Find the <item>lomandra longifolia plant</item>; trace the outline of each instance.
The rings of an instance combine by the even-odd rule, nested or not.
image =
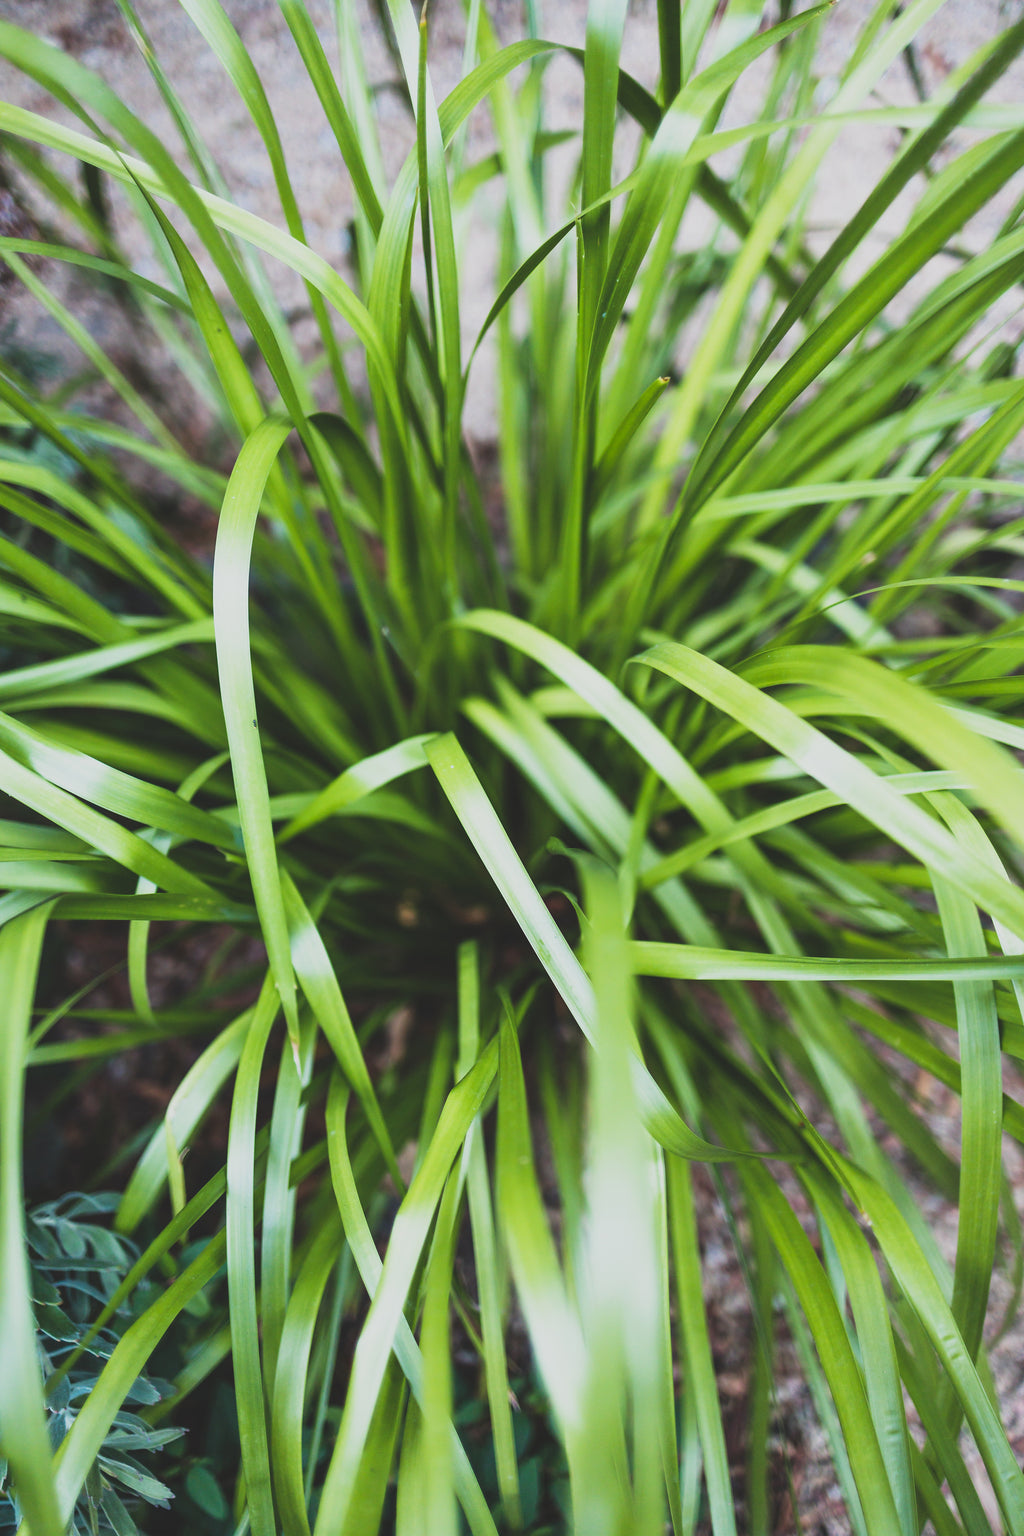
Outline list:
[[[103,1503],[104,1460],[137,1377],[172,1370],[172,1393],[136,1420],[199,1423],[218,1383],[232,1382],[240,1456],[220,1466],[221,1529],[267,1536],[403,1533],[774,1531],[781,1468],[772,1431],[778,1351],[801,1361],[853,1531],[872,1536],[1024,1531],[1024,1481],[991,1388],[983,1341],[994,1270],[1019,1294],[1021,1232],[1001,1153],[1024,1129],[1012,1066],[1024,1053],[1022,495],[1018,471],[1024,139],[1018,20],[910,105],[888,106],[942,0],[863,6],[833,77],[818,62],[840,17],[822,6],[592,2],[575,49],[548,41],[539,3],[509,40],[510,10],[466,0],[463,78],[440,100],[432,83],[431,19],[389,0],[371,24],[390,29],[394,79],[370,77],[355,0],[278,0],[289,69],[305,73],[311,136],[286,150],[244,36],[246,6],[182,0],[259,135],[280,208],[267,220],[234,198],[233,144],[208,141],[145,31],[159,7],[116,1],[162,101],[160,134],[98,75],[33,30],[1,22],[3,168],[14,231],[0,239],[7,275],[76,360],[54,376],[8,331],[0,375],[0,985],[0,1441],[23,1530],[59,1536],[85,1494],[100,1530],[151,1520],[128,1486]],[[24,1240],[22,1101],[42,1064],[102,1073],[122,1050],[181,1037],[193,1061],[125,1172],[114,1224],[141,1252],[70,1353],[40,1348]],[[751,1320],[746,1425],[726,1443],[702,1284],[696,1203],[713,1187]],[[333,139],[353,207],[351,259],[340,271],[308,240],[289,165]],[[838,138],[883,124],[893,149],[878,181],[835,228],[815,223],[814,187]],[[61,953],[106,921],[123,933],[123,1006],[98,1008],[63,979]],[[216,934],[173,1005],[155,990],[152,954]],[[407,158],[387,176],[376,114],[397,85],[408,112]],[[546,72],[567,59],[583,80],[579,121],[552,129]],[[492,445],[468,444],[463,409],[486,369],[498,383]],[[127,319],[149,371],[133,370],[81,297],[100,294]],[[230,1101],[228,1140],[203,1183],[185,1155]],[[490,308],[478,333],[466,324],[466,283],[496,253]],[[175,537],[174,503],[203,507],[213,561]],[[642,81],[620,67],[623,36],[646,26],[651,55]],[[955,1248],[938,1243],[923,1189],[958,1209]],[[936,1127],[919,1095],[936,1082],[959,1104],[957,1122]],[[167,1438],[153,1478],[180,1494],[183,1452]],[[85,1391],[67,1394],[91,1338],[107,1341]]]

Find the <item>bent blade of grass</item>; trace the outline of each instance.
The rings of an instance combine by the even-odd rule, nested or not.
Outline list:
[[[196,898],[220,906],[223,901],[203,880],[181,867],[142,838],[84,804],[66,791],[51,783],[0,750],[0,787],[15,800],[105,854],[120,866],[152,881],[155,886],[179,896]]]
[[[496,1040],[449,1094],[418,1171],[403,1200],[394,1223],[381,1276],[356,1349],[343,1416],[325,1482],[314,1536],[344,1527],[359,1471],[361,1456],[414,1277],[434,1214],[453,1162],[489,1092],[498,1065]]]
[[[246,435],[255,430],[265,413],[258,389],[230,331],[222,310],[194,257],[167,217],[163,215],[154,202],[154,212],[176,263],[188,300],[190,313],[202,336],[225,397],[227,407],[239,430]]]
[[[541,963],[587,1039],[592,1044],[596,1003],[591,983],[533,883],[457,739],[450,733],[435,738],[423,749],[466,832]],[[645,1126],[661,1145],[678,1155],[703,1161],[730,1160],[737,1154],[704,1140],[683,1123],[636,1052],[631,1058],[634,1089],[642,1106]]]
[[[311,1536],[302,1475],[302,1423],[306,1406],[306,1377],[321,1298],[335,1269],[342,1240],[341,1225],[337,1219],[321,1223],[298,1272],[282,1329],[270,1416],[270,1449],[272,1453],[273,1485],[281,1523],[288,1536]]]
[[[583,133],[581,159],[582,201],[585,208],[610,190],[612,160],[619,77],[619,58],[626,15],[625,0],[593,0],[587,11],[585,40]],[[585,367],[595,329],[602,283],[606,271],[610,213],[606,205],[585,218],[580,224],[578,348],[581,366]],[[582,409],[584,391],[580,388],[577,409]]]
[[[478,608],[452,622],[490,635],[536,659],[606,720],[709,833],[730,830],[734,821],[722,800],[652,720],[602,673],[564,644],[530,624],[511,615]],[[791,892],[775,867],[754,844],[737,843],[729,861],[737,868],[737,881],[751,907],[757,909],[757,922],[775,922],[766,902],[772,897],[776,905],[792,904]]]
[[[260,745],[249,639],[249,573],[253,535],[263,492],[271,469],[293,426],[289,419],[270,417],[251,435],[243,447],[229,481],[218,526],[213,573],[213,613],[221,694],[240,820],[254,896],[275,981],[282,1003],[294,1052],[298,1045],[298,1015],[287,922],[275,847],[265,766]]]
[[[713,1536],[735,1536],[736,1524],[720,1404],[717,1390],[706,1315],[702,1297],[701,1260],[690,1171],[685,1165],[670,1159],[667,1168],[667,1187],[676,1295],[685,1356],[685,1390],[694,1405],[701,1447]]]
[[[423,749],[426,743],[433,739],[433,732],[411,737],[366,758],[347,769],[315,797],[307,807],[288,822],[278,835],[279,845],[328,817],[408,773],[428,764]]]
[[[460,616],[454,623],[493,637],[529,655],[552,672],[619,732],[708,830],[721,824],[725,808],[700,777],[649,718],[609,680],[568,646],[512,615],[480,608]]]
[[[157,893],[153,895],[107,896],[84,896],[68,895],[60,899],[59,914],[62,918],[90,921],[198,921],[238,923],[247,926],[252,925],[255,914],[252,909],[229,901],[219,896],[172,895]]]
[[[796,796],[737,820],[730,832],[698,838],[647,867],[641,866],[639,881],[641,889],[653,888],[663,879],[680,874],[702,861],[719,848],[737,840],[752,838],[845,803],[833,791],[822,790]],[[918,774],[895,774],[886,776],[887,785],[901,793],[908,795],[931,789],[964,787],[960,775],[938,771]]]
[[[455,1496],[449,1432],[452,1414],[452,1374],[450,1340],[450,1317],[452,1278],[462,1185],[459,1167],[451,1169],[440,1204],[425,1277],[421,1346],[424,1369],[423,1429],[424,1493],[419,1516],[432,1536],[458,1536],[459,1527]]]
[[[271,1483],[256,1287],[255,1244],[255,1155],[257,1100],[267,1044],[278,1012],[279,1001],[272,976],[269,972],[250,1020],[237,1073],[229,1129],[227,1164],[226,1248],[235,1398],[248,1514],[254,1536],[275,1536],[276,1530]]]
[[[934,1371],[922,1370],[920,1356],[916,1356],[897,1338],[901,1375],[905,1388],[918,1413],[927,1441],[927,1455],[913,1443],[912,1454],[923,1510],[930,1515],[938,1531],[944,1529],[933,1511],[937,1502],[941,1505],[952,1528],[952,1536],[990,1536],[993,1523],[986,1513],[977,1485],[981,1480],[975,1466],[969,1472],[961,1447],[936,1406],[937,1394]],[[962,1523],[958,1523],[949,1507],[949,1497],[955,1505]],[[940,1482],[948,1492],[938,1490]]]
[[[238,847],[231,830],[221,820],[195,807],[175,793],[147,783],[111,767],[89,755],[49,741],[43,735],[0,712],[0,750],[53,785],[113,813],[175,834],[182,839],[195,839],[227,850]]]
[[[154,634],[140,636],[136,639],[72,654],[50,661],[8,670],[0,680],[0,700],[7,701],[28,693],[62,687],[85,678],[91,678],[181,645],[214,639],[211,620],[204,619],[164,628]],[[47,623],[62,622],[61,616],[39,605],[37,612],[26,602],[15,605],[12,600],[12,612]]]
[[[301,215],[288,171],[283,147],[271,108],[257,71],[236,30],[217,0],[182,0],[183,6],[218,58],[239,94],[263,142],[289,233],[299,243],[307,243]],[[322,296],[315,286],[307,282],[307,292],[325,353],[338,391],[348,410],[354,403]]]
[[[656,1402],[657,1421],[655,1430],[667,1499],[669,1520],[673,1536],[683,1536],[684,1520],[680,1470],[679,1435],[672,1330],[671,1293],[672,1259],[670,1249],[668,1200],[665,1157],[660,1147],[656,1153],[656,1197],[654,1210],[659,1288],[659,1308],[657,1350],[659,1389],[659,1398]]]
[[[966,982],[955,988],[962,1102],[958,1229],[951,1310],[972,1359],[978,1359],[995,1267],[1002,1179],[1003,1099],[1002,1041],[993,985]],[[937,878],[933,882],[947,950],[951,954],[985,954],[988,948],[981,917],[973,903]],[[936,795],[931,800],[955,836],[997,870],[1003,866],[971,814],[953,795]],[[949,1411],[952,1393],[941,1392],[940,1412],[955,1426],[960,1415]],[[1007,934],[1003,947],[1019,952],[1024,946]],[[1022,987],[1020,981],[1014,985],[1019,1008]]]
[[[699,506],[701,499],[719,486],[791,403],[818,377],[837,354],[906,286],[911,276],[938,252],[975,212],[985,205],[1024,162],[1024,133],[1017,133],[1006,143],[987,146],[987,161],[960,182],[944,201],[891,247],[781,367],[750,406],[718,454],[687,491],[686,507]]]
[[[852,67],[843,83],[760,209],[743,242],[720,293],[713,314],[689,363],[655,456],[655,468],[660,470],[679,463],[699,410],[752,289],[796,204],[805,196],[818,166],[841,126],[831,116],[854,108],[873,87],[922,25],[940,6],[943,0],[916,0]],[[634,590],[625,621],[626,634],[638,634],[664,560],[683,515],[683,500],[680,496]],[[638,522],[643,530],[654,528],[662,510],[662,493],[656,485],[645,499]]]
[[[879,718],[941,766],[962,776],[977,798],[1018,845],[1024,840],[1024,821],[1020,813],[1024,774],[1010,754],[988,739],[981,730],[968,729],[956,712],[944,706],[925,689],[871,661],[831,647],[785,647],[743,669],[745,678],[765,687],[781,682],[804,683],[842,699]]]
[[[335,138],[352,182],[363,213],[375,234],[379,231],[383,211],[364,152],[360,133],[347,108],[306,7],[298,0],[279,0],[279,4]]]
[[[464,699],[462,710],[506,755],[527,776],[564,822],[601,858],[622,859],[630,853],[632,828],[630,815],[599,774],[545,721],[541,715],[499,675],[495,680],[508,714],[502,714],[485,699]],[[695,943],[716,944],[717,937],[700,904],[679,881],[671,880],[658,887],[655,898],[682,937]],[[659,863],[654,847],[645,839],[638,849],[638,871],[646,871]]]
[[[472,841],[542,963],[585,1035],[591,1037],[595,1004],[592,987],[528,875],[458,741],[450,732],[427,743],[424,747],[427,759]]]
[[[407,1447],[413,1438],[413,1426],[417,1421],[417,1405],[408,1403],[405,1378],[393,1357],[388,1364],[361,1461],[347,1521],[342,1536],[377,1536],[383,1524],[385,1500],[394,1477],[395,1444],[401,1430],[402,1436],[402,1454],[397,1473],[395,1536],[402,1536],[403,1478],[406,1468]],[[414,1509],[422,1508],[422,1500],[415,1500]]]
[[[581,1312],[587,1351],[587,1385],[584,1392],[583,1464],[577,1494],[577,1518],[583,1528],[606,1517],[624,1497],[628,1528],[639,1536],[658,1536],[664,1525],[660,1427],[665,1369],[671,1381],[671,1359],[660,1350],[664,1303],[655,1218],[659,1208],[660,1163],[633,1087],[631,1066],[635,1043],[631,973],[617,880],[608,867],[589,859],[583,865],[585,909],[584,954],[597,999],[595,1051],[589,1057],[588,1151],[584,1175],[587,1203],[580,1267]],[[632,1484],[617,1489],[617,1450],[626,1429],[631,1427]]]
[[[248,1010],[219,1032],[186,1073],[168,1102],[164,1117],[178,1147],[184,1147],[215,1097],[238,1063],[252,1019],[252,1010]],[[132,1232],[157,1199],[168,1177],[167,1159],[163,1129],[158,1127],[135,1167],[118,1207],[116,1225],[119,1231]]]
[[[880,980],[905,981],[923,980],[957,982],[1002,980],[1008,982],[1024,977],[1024,956],[908,960],[887,958],[851,960],[839,957],[800,957],[733,950],[712,950],[699,946],[650,941],[633,941],[631,948],[636,975],[695,980],[825,981],[858,983]]]
[[[38,1352],[24,1229],[23,1152],[23,1098],[27,1039],[45,930],[53,909],[50,903],[9,921],[0,932],[0,971],[5,997],[5,1023],[0,1033],[0,1346],[4,1358],[0,1375],[0,1444],[10,1467],[14,1488],[23,1514],[35,1536],[58,1536],[66,1529],[53,1472]]]
[[[763,32],[720,57],[687,84],[666,111],[644,157],[613,242],[596,307],[593,332],[588,355],[587,396],[592,398],[598,386],[600,367],[660,221],[669,207],[681,170],[708,115],[751,64],[764,53],[826,12],[827,6],[818,6]]]
[[[32,240],[6,236],[0,238],[0,252],[12,252],[25,256],[39,256],[90,271],[94,271],[158,300],[163,304],[182,313],[188,314],[188,305],[178,294],[143,276],[120,262],[106,259],[70,246],[57,244],[43,240]],[[99,431],[106,429],[116,432],[117,428],[110,424],[92,421],[90,426]],[[180,450],[176,444],[174,453],[168,455],[168,463],[179,456]],[[135,436],[129,432],[125,434],[127,442],[136,442]]]
[[[221,268],[232,273],[233,291],[257,336],[269,330],[253,305],[251,293],[229,259],[218,231],[239,236],[253,247],[280,260],[314,286],[354,329],[377,368],[399,437],[404,440],[405,418],[395,377],[376,329],[365,308],[326,260],[292,236],[222,198],[187,183],[159,145],[129,113],[124,130],[128,138],[141,144],[154,163],[125,154],[73,129],[61,128],[42,116],[0,102],[0,123],[13,133],[67,153],[97,167],[131,189],[138,187],[152,196],[170,198],[186,211]],[[0,52],[15,60],[35,51],[36,39],[11,36],[19,30],[0,22]],[[62,56],[46,54],[46,67],[27,71],[49,86],[51,68]],[[89,97],[99,82],[85,70],[83,80],[75,73],[75,82]],[[280,349],[268,333],[262,335],[261,344],[280,360]]]
[[[285,871],[282,875],[282,885],[294,970],[303,991],[346,1077],[359,1099],[388,1171],[400,1191],[404,1186],[393,1145],[327,948],[291,877]]]
[[[1024,938],[1024,895],[960,845],[927,813],[892,791],[881,776],[765,692],[708,658],[674,642],[664,642],[635,659],[698,693],[785,755],[927,865],[944,876]],[[944,711],[923,693],[876,665],[831,648],[807,648],[809,667],[799,666],[799,653],[790,647],[784,658],[748,668],[748,675],[775,681],[814,681],[830,688],[834,667],[853,679],[853,693],[882,698],[885,718],[896,730],[916,729],[915,741],[939,764],[963,774],[1001,819],[1008,818],[1012,836],[1020,792],[1021,772],[990,744],[955,730]],[[911,709],[912,727],[904,712]]]
[[[131,506],[132,519],[124,526],[99,502],[45,465],[7,460],[0,461],[0,482],[34,490],[66,510],[75,521],[56,522],[50,514],[51,526],[65,542],[74,541],[112,569],[134,571],[143,582],[158,591],[172,609],[179,611],[187,621],[205,619],[205,584],[180,550],[175,550],[152,517],[136,504]],[[21,499],[17,506],[22,515],[40,521],[47,515],[40,504]],[[78,528],[80,522],[97,536],[91,542]],[[130,499],[126,489],[119,489],[118,501],[124,503]]]
[[[150,923],[144,920],[134,920],[129,924],[128,943],[128,977],[131,1000],[138,1015],[152,1025],[156,1024],[148,990],[147,963]],[[198,765],[178,786],[178,796],[185,802],[191,802],[195,795],[205,784],[228,760],[228,753],[219,753]],[[139,895],[150,894],[154,888],[150,881],[140,877],[135,887]],[[169,833],[154,839],[165,852],[171,841]]]
[[[271,1117],[260,1229],[259,1323],[265,1400],[269,1403],[272,1398],[291,1281],[295,1232],[296,1191],[292,1168],[301,1151],[317,1032],[315,1020],[305,1015],[301,1020],[298,1055],[283,1047],[277,1071]]]
[[[586,487],[593,466],[598,416],[591,392],[586,388],[591,350],[607,262],[610,221],[610,204],[602,201],[596,209],[590,206],[607,196],[610,188],[619,74],[618,64],[626,13],[625,0],[594,0],[587,9],[584,58],[584,104],[580,176],[584,211],[577,223],[577,317],[575,341],[575,392],[569,419],[571,434],[571,467],[567,498],[563,510],[558,566],[561,579],[552,590],[560,629],[575,634],[587,561],[588,531]]]
[[[332,1079],[327,1105],[327,1141],[332,1185],[348,1243],[364,1286],[372,1300],[379,1287],[383,1265],[359,1197],[348,1149],[345,1130],[345,1115],[350,1090],[338,1073]],[[474,1536],[496,1536],[496,1528],[456,1430],[452,1425],[450,1432],[457,1495]],[[394,1354],[417,1402],[422,1402],[424,1395],[422,1356],[405,1315],[399,1318],[394,1341]]]
[[[996,1410],[988,1396],[932,1270],[890,1196],[851,1164],[843,1163],[843,1175],[857,1204],[871,1222],[874,1235],[896,1282],[925,1329],[958,1396],[997,1497],[1010,1536],[1019,1536],[1024,1530],[1024,1478]]]
[[[587,1378],[586,1347],[576,1312],[569,1303],[536,1176],[522,1066],[517,1035],[509,1017],[501,1025],[496,1158],[497,1206],[519,1299],[525,1318],[535,1358],[569,1453],[572,1473],[584,1416],[583,1395]]]
[[[420,193],[424,225],[426,260],[430,264],[432,248],[437,280],[434,292],[436,304],[434,332],[443,393],[442,421],[444,497],[442,532],[443,568],[450,606],[459,602],[456,580],[456,537],[461,449],[461,415],[463,395],[459,301],[460,286],[445,149],[427,62],[428,19],[425,11],[420,20],[416,100],[418,150],[421,162]],[[405,21],[411,19],[409,10],[397,0],[389,0],[392,16]],[[428,231],[433,236],[430,246],[427,242]],[[427,1439],[431,1435],[427,1418]]]
[[[898,1510],[902,1536],[913,1536],[919,1530],[911,1455],[911,1445],[893,1331],[877,1264],[862,1233],[826,1182],[806,1168],[802,1172],[814,1198],[825,1217],[830,1238],[836,1246],[844,1282],[848,1289],[869,1404]]]
[[[846,1333],[844,1323],[823,1270],[808,1237],[773,1179],[759,1165],[743,1164],[743,1176],[770,1231],[778,1254],[792,1281],[810,1330],[838,1413],[869,1536],[881,1536],[900,1529],[899,1518],[861,1373]]]
[[[1024,23],[1018,22],[1003,35],[990,55],[957,92],[906,146],[826,252],[814,265],[799,290],[763,341],[721,414],[720,423],[725,423],[732,406],[741,400],[747,388],[795,323],[807,313],[813,302],[855,248],[877,223],[881,214],[918,171],[926,167],[936,150],[1010,65],[1024,46]],[[703,447],[700,457],[709,465],[715,459],[714,451],[724,432],[720,424]]]
[[[499,1271],[492,1204],[483,1141],[477,1134],[470,1144],[467,1185],[474,1258],[481,1315],[485,1377],[495,1451],[496,1472],[504,1517],[513,1531],[521,1530],[523,1524],[519,1477],[511,1412],[510,1391],[500,1298]]]
[[[503,1514],[511,1529],[518,1532],[523,1524],[517,1457],[512,1420],[502,1301],[503,1275],[499,1269],[492,1200],[482,1130],[479,1121],[468,1136],[463,1156],[481,1328],[485,1379],[495,1456],[495,1467]],[[458,1013],[459,1047],[457,1077],[464,1076],[480,1053],[480,977],[478,945],[467,941],[460,946],[458,958]]]
[[[171,455],[182,453],[181,445],[152,408],[111,360],[81,322],[52,294],[47,286],[15,252],[8,249],[4,263],[20,280],[28,291],[62,329],[88,362],[119,397],[144,430],[150,433],[156,443]]]

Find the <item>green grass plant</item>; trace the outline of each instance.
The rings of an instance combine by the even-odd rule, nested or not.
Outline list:
[[[432,87],[430,25],[399,0],[380,5],[410,123],[408,158],[389,180],[355,4],[336,0],[330,40],[298,0],[279,6],[352,188],[353,260],[343,276],[309,243],[286,152],[255,64],[219,0],[181,0],[254,122],[281,208],[266,220],[232,199],[230,147],[206,142],[128,0],[118,0],[175,127],[166,143],[97,75],[41,38],[0,21],[0,58],[53,97],[52,116],[0,102],[11,179],[39,229],[0,238],[0,257],[83,358],[74,379],[39,381],[11,347],[0,363],[0,982],[0,1441],[25,1532],[56,1536],[80,1515],[134,1383],[176,1346],[174,1392],[137,1422],[168,1422],[231,1371],[241,1451],[206,1508],[240,1536],[519,1531],[764,1533],[776,1529],[770,1429],[780,1335],[796,1345],[857,1536],[894,1536],[1024,1530],[1024,1482],[995,1403],[984,1340],[994,1270],[1005,1263],[1020,1299],[1020,1230],[1002,1150],[1024,1127],[1004,1066],[1024,1059],[1024,773],[1019,327],[998,321],[1024,280],[1024,113],[1001,90],[1024,45],[1017,21],[911,107],[886,106],[879,88],[943,5],[879,3],[834,79],[821,76],[830,10],[658,0],[653,90],[620,68],[626,0],[591,0],[582,50],[545,42],[539,4],[526,4],[523,37],[503,44],[487,7],[466,0],[464,78],[441,100]],[[26,1078],[43,1065],[99,1069],[117,1052],[183,1035],[196,1058],[125,1174],[114,1225],[142,1249],[87,1333],[59,1364],[37,1341],[25,1225],[22,1119]],[[702,1280],[698,1216],[710,1178],[748,1297],[752,1357],[743,1471],[730,1466]],[[96,1013],[86,994],[44,1008],[39,973],[51,938],[103,920],[124,925],[128,1007]],[[897,145],[877,184],[830,238],[814,226],[814,187],[838,134],[884,124]],[[118,303],[171,382],[153,399],[65,302],[65,269]],[[209,924],[223,935],[225,962],[171,1008],[153,999],[149,955]],[[546,127],[546,67],[566,51],[583,72],[583,117],[570,132]],[[203,506],[217,542],[211,568],[164,525],[156,483]],[[463,429],[467,395],[484,369],[497,379],[496,469]],[[197,1188],[185,1153],[225,1095],[231,1118],[224,1167]],[[192,401],[228,455],[207,462],[180,435],[169,394]],[[479,333],[467,330],[465,273],[494,249],[493,302]],[[317,342],[308,349],[278,296],[280,268],[301,278]],[[941,1249],[920,1202],[926,1187],[958,1208],[955,1256]],[[959,1123],[940,1136],[918,1100],[925,1079],[958,1096]],[[129,1531],[148,1516],[117,1498],[87,1503],[102,1530]],[[67,1386],[92,1336],[112,1343],[72,1406]],[[489,150],[464,133],[472,114],[490,126]],[[232,957],[261,937],[257,973]]]

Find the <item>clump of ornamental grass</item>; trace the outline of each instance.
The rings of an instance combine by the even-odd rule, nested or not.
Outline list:
[[[96,75],[33,34],[0,24],[0,57],[53,95],[54,116],[0,105],[11,182],[45,237],[0,239],[4,260],[119,401],[116,421],[65,382],[35,386],[12,359],[1,368],[0,543],[3,1043],[0,1059],[0,1434],[31,1536],[63,1532],[134,1381],[226,1267],[228,1315],[217,1302],[161,1413],[204,1391],[230,1354],[241,1452],[227,1492],[240,1532],[332,1532],[660,1531],[771,1529],[769,1432],[779,1312],[796,1338],[854,1531],[883,1536],[989,1530],[986,1506],[1024,1533],[1024,1482],[989,1389],[982,1335],[1003,1232],[1020,1245],[1000,1144],[1024,1132],[1024,1111],[1003,1093],[1003,1058],[1024,1056],[1020,620],[1021,491],[1010,456],[1024,423],[1016,340],[993,317],[1024,277],[1022,114],[990,102],[1024,42],[1019,21],[913,107],[880,108],[875,89],[942,1],[875,8],[835,80],[817,79],[828,10],[658,0],[659,85],[652,93],[619,68],[626,0],[590,5],[569,209],[554,210],[548,160],[568,139],[545,128],[543,72],[555,53],[531,4],[523,39],[500,47],[485,7],[467,4],[466,75],[443,101],[432,92],[428,30],[401,0],[387,5],[415,139],[398,177],[385,180],[354,6],[337,0],[337,51],[298,0],[280,7],[353,189],[355,256],[344,278],[308,242],[273,115],[252,61],[218,0],[182,0],[256,123],[281,202],[276,223],[238,206],[187,109],[188,82],[167,78],[128,0],[120,0],[179,135],[166,144]],[[118,1341],[53,1451],[45,1425],[77,1355],[42,1373],[23,1247],[21,1100],[37,1062],[103,1060],[140,1042],[189,1034],[198,1054],[126,1181],[115,1224],[146,1244],[95,1326],[125,1307],[144,1276],[162,1287]],[[743,1474],[732,1483],[702,1294],[693,1164],[709,1163],[748,1284],[753,1358]],[[65,263],[105,284],[231,446],[231,473],[199,460],[58,295]],[[44,1014],[35,1001],[44,938],[56,923],[125,923],[130,1008],[97,1016],[74,998]],[[147,960],[154,943],[211,923],[231,946],[260,934],[266,954],[241,1010],[202,978],[175,1007],[154,1006]],[[877,119],[899,131],[885,174],[830,238],[809,227],[810,190],[841,127]],[[561,1510],[522,1477],[506,1344],[509,1320],[528,1351],[569,1479]],[[216,523],[212,570],[167,533],[149,490],[156,472]],[[496,473],[483,480],[462,431],[466,396],[482,366],[497,371]],[[466,334],[460,286],[485,220],[500,253],[493,304],[480,335]],[[453,1406],[453,1318],[494,1459],[489,1491]],[[226,1165],[198,1188],[182,1155],[222,1093],[232,1104]],[[302,277],[319,342],[310,358],[274,293],[281,266]],[[913,1096],[922,1079],[960,1095],[955,1138],[938,1139]],[[960,1207],[954,1261],[944,1259],[918,1197],[924,1184]],[[123,256],[103,186],[150,237],[154,265]],[[463,132],[472,113],[489,115],[494,148],[475,160]],[[612,182],[619,144],[639,144],[626,179]],[[992,1485],[982,1505],[970,1439]]]

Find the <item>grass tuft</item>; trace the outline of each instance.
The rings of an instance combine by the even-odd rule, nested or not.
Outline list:
[[[380,3],[408,125],[405,163],[389,177],[356,6],[337,0],[329,39],[300,0],[279,0],[310,95],[323,111],[353,202],[351,259],[340,272],[317,250],[257,63],[219,0],[182,0],[262,143],[280,214],[262,218],[231,197],[231,146],[207,143],[129,0],[117,0],[173,124],[166,142],[98,75],[39,36],[0,22],[0,57],[53,112],[0,102],[13,221],[0,243],[5,274],[80,360],[58,377],[11,336],[0,357],[0,979],[8,1004],[0,1058],[0,1440],[12,1517],[39,1536],[74,1528],[134,1532],[144,1504],[174,1497],[199,1530],[294,1536],[388,1532],[771,1532],[777,1528],[774,1386],[782,1357],[799,1359],[854,1532],[1024,1532],[1024,1482],[994,1398],[985,1347],[995,1272],[1021,1245],[1003,1141],[1024,1136],[1014,1063],[1024,1059],[1024,837],[1019,326],[1000,322],[1024,277],[1024,118],[1000,97],[1024,42],[1019,20],[912,107],[879,106],[880,92],[942,0],[872,10],[835,80],[823,74],[831,8],[658,2],[651,90],[621,67],[637,19],[620,0],[591,0],[582,49],[546,41],[537,5],[509,43],[483,5],[467,3],[462,78],[437,92],[432,13]],[[46,1337],[58,1314],[26,1226],[24,1102],[40,1071],[62,1073],[52,1104],[139,1043],[179,1042],[189,1065],[122,1168],[106,1280],[55,1353]],[[736,1253],[752,1339],[743,1429],[726,1425],[700,1248],[708,1187]],[[882,176],[827,243],[814,223],[814,191],[839,133],[876,122],[900,133]],[[98,1006],[42,955],[107,923],[128,923],[119,1005]],[[121,313],[167,383],[155,390],[76,306],[85,292]],[[583,73],[580,122],[551,131],[544,77],[561,54]],[[486,368],[498,384],[492,443],[469,441],[465,410]],[[231,1430],[185,1452],[161,1420],[206,1412]],[[218,934],[169,1000],[155,959]],[[466,296],[486,248],[497,254],[484,320],[474,332]],[[955,1249],[928,1226],[923,1190],[957,1208]],[[956,1121],[938,1129],[921,1103],[930,1082],[958,1100]],[[137,1416],[123,1405],[156,1368],[174,1378]],[[69,1216],[60,1237],[69,1266],[93,1264]],[[157,1455],[157,1473],[115,1456],[122,1442]],[[199,506],[203,540],[180,537],[183,504]]]

